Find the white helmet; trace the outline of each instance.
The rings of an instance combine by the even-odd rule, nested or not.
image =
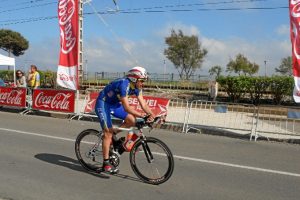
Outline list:
[[[147,80],[148,79],[148,75],[146,69],[142,68],[144,67],[137,66],[135,67],[134,67],[130,70],[128,72],[126,76],[131,82],[135,82],[139,79]]]

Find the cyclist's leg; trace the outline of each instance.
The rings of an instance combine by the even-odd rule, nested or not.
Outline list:
[[[103,158],[105,159],[109,159],[109,150],[111,142],[113,132],[111,116],[110,115],[110,109],[109,104],[108,104],[101,100],[97,100],[95,108],[95,111],[97,115],[104,134],[103,137]]]
[[[122,124],[121,123],[120,127],[125,128],[133,127],[135,125],[136,119],[132,114],[127,113],[122,105],[123,104],[119,104],[119,105],[113,108],[112,111],[112,115],[120,119],[124,120]]]
[[[110,115],[110,105],[103,101],[97,99],[96,105],[95,107],[95,111],[99,119],[104,135],[102,143],[103,157],[103,170],[109,173],[113,174],[118,172],[118,169],[116,168],[110,163],[109,158],[109,152],[112,139],[113,132],[111,116]]]

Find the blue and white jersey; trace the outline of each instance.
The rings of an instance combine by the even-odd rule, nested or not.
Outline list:
[[[127,78],[123,78],[121,79],[117,79],[108,84],[103,90],[99,93],[98,100],[102,100],[110,104],[115,104],[119,103],[121,98],[124,97],[133,95],[138,96],[143,93],[142,92],[140,89],[135,88],[134,84],[131,84],[130,80]]]

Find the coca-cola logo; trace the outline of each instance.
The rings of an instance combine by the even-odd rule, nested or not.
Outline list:
[[[22,94],[24,94],[24,90],[18,90],[2,91],[0,89],[0,103],[9,105],[13,105],[18,106],[22,105]]]
[[[292,30],[294,39],[293,40],[293,48],[294,54],[297,59],[300,59],[300,43],[299,32],[300,26],[299,28],[299,23],[297,22],[299,17],[300,17],[300,0],[291,0],[291,4],[292,6],[291,10],[291,14]]]
[[[73,95],[69,93],[58,93],[53,96],[49,95],[47,95],[43,92],[40,92],[36,97],[34,101],[34,106],[38,108],[43,108],[59,110],[69,110],[70,108],[70,97]]]
[[[58,74],[59,80],[64,81],[72,81],[76,80],[76,77],[74,76],[70,76],[66,74],[62,73],[60,73]]]
[[[61,47],[61,51],[62,53],[67,54],[72,51],[74,47],[76,44],[76,34],[73,29],[74,29],[72,23],[72,18],[75,13],[76,8],[75,1],[73,0],[61,0],[59,1],[58,10],[58,15],[60,27]]]

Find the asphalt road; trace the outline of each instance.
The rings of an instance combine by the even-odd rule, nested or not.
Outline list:
[[[157,199],[176,200],[205,199],[254,200],[300,199],[300,145],[267,142],[263,141],[257,142],[218,136],[183,134],[159,130],[153,131],[152,135],[158,137],[167,143],[175,157],[175,172],[168,182],[158,186],[149,185],[142,182],[135,176],[130,167],[127,153],[122,156],[119,175],[111,176],[103,174],[96,175],[90,174],[83,170],[76,160],[74,152],[74,140],[79,132],[88,128],[97,128],[98,124],[94,122],[87,122],[30,115],[24,116],[16,113],[0,112],[0,199],[19,200],[59,200],[118,199],[137,199],[150,200]]]

